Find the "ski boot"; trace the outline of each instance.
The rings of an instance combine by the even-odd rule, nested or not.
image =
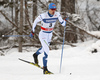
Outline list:
[[[43,74],[54,74],[52,72],[48,71],[47,67],[43,67]]]
[[[33,56],[35,64],[38,65],[38,56],[35,52],[33,55]]]

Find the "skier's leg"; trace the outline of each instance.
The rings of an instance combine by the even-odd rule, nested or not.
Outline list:
[[[49,47],[48,43],[46,39],[42,39],[41,42],[44,52],[43,63],[44,68],[46,65],[47,67],[47,60],[49,51]]]
[[[52,35],[52,33],[49,33],[46,37],[48,38],[44,39],[45,40],[41,43],[43,47],[44,51],[43,63],[44,67],[47,67],[48,56],[49,50],[49,46],[51,41]]]
[[[43,64],[44,70],[43,68],[43,73],[46,74],[52,74],[47,68],[48,55],[49,51],[49,45],[51,40],[52,34],[48,34],[44,33],[46,34],[41,34],[43,35],[42,38],[40,38],[41,43],[44,51]]]
[[[44,52],[43,47],[42,47],[38,49],[36,53],[33,54],[34,61],[37,65],[38,63],[38,55]],[[41,38],[40,34],[42,33],[39,33],[39,40]]]

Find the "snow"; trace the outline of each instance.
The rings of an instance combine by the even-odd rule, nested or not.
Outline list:
[[[81,17],[77,14],[72,14],[72,21],[76,21],[81,19]]]
[[[33,52],[25,52],[25,51],[22,53],[17,52],[17,49],[13,49],[6,54],[6,56],[0,56],[0,80],[100,80],[100,51],[99,49],[97,53],[92,54],[90,50],[89,52],[89,47],[91,50],[94,44],[95,46],[93,47],[98,48],[98,45],[100,50],[100,41],[100,40],[97,41],[91,40],[86,42],[80,43],[76,43],[77,47],[71,47],[67,45],[64,46],[63,60],[62,63],[62,69],[61,73],[59,73],[60,65],[61,49],[55,50],[51,50],[49,54],[48,61],[48,69],[54,73],[53,75],[44,75],[42,70],[34,66],[23,62],[18,60],[18,58],[21,58],[26,60],[33,61],[32,55],[37,49],[38,48],[32,49],[31,47],[32,51]],[[39,64],[42,65],[42,60],[43,54],[40,54],[39,57]]]
[[[100,31],[90,31],[92,32],[88,32],[98,37],[100,37]]]
[[[33,3],[33,1],[28,1],[27,4],[32,5]]]

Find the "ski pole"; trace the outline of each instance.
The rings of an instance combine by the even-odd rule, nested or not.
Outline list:
[[[61,68],[62,64],[63,52],[64,45],[65,37],[65,36],[66,24],[64,28],[63,39],[62,49],[61,56],[60,67],[60,71],[59,71],[61,74]]]
[[[31,37],[28,35],[2,35],[2,37]]]

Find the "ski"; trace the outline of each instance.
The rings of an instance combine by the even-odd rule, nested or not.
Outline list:
[[[41,69],[42,69],[44,68],[39,65],[29,61],[19,58],[18,57],[19,60],[27,63],[35,66]],[[51,72],[50,74],[55,74]]]
[[[41,69],[42,69],[44,68],[39,65],[29,61],[22,59],[18,58],[19,60],[25,62],[33,65]]]

